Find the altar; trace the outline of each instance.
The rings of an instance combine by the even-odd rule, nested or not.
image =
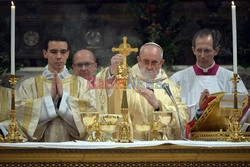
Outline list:
[[[45,166],[115,166],[183,166],[250,166],[250,142],[216,142],[190,141],[170,140],[168,141],[136,141],[132,143],[96,142],[77,141],[73,142],[51,143],[25,142],[27,143],[0,143],[0,166]]]

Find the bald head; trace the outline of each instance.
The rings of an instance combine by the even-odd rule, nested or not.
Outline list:
[[[89,51],[91,50],[82,49],[78,51],[74,54],[73,59],[73,63],[75,63],[75,61],[82,57],[85,57],[95,63],[96,61],[95,57],[93,53],[94,52]]]
[[[73,64],[72,66],[74,71],[76,75],[80,76],[88,80],[92,80],[92,79],[94,76],[95,71],[97,67],[96,59],[94,55],[90,50],[82,49],[81,49],[74,54],[73,59]]]

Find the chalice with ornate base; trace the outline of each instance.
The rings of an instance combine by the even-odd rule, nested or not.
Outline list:
[[[158,123],[158,130],[161,129],[162,129],[162,140],[168,140],[167,131],[167,127],[171,121],[172,117],[172,114],[167,112],[165,112],[159,111],[161,112],[156,112],[154,113],[156,121],[154,121],[161,124],[160,126]]]
[[[105,134],[103,138],[104,141],[114,141],[113,137],[112,136],[113,133],[117,131],[117,126],[119,121],[122,116],[117,114],[102,114],[104,115],[100,115],[100,119],[99,126],[100,130],[105,133]]]
[[[81,116],[84,127],[85,127],[88,134],[87,138],[85,139],[90,142],[96,141],[100,141],[100,134],[98,121],[99,119],[99,113],[97,112],[81,112],[80,115]],[[95,136],[94,134],[95,131]]]
[[[154,112],[153,116],[152,129],[151,128],[152,132],[152,140],[155,141],[159,140],[159,130],[161,129],[162,125],[160,121],[159,116],[161,113],[160,111],[156,111],[158,112]]]

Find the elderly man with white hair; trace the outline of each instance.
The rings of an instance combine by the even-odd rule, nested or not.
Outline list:
[[[180,91],[175,83],[169,79],[162,67],[164,63],[163,54],[163,49],[157,44],[153,42],[150,42],[145,44],[140,48],[140,52],[137,58],[138,63],[133,66],[129,71],[129,76],[127,88],[127,92],[128,110],[130,118],[132,125],[141,124],[148,124],[153,121],[154,112],[161,111],[169,113],[168,115],[170,122],[167,129],[167,138],[171,140],[181,138],[180,130],[184,128],[179,126],[183,126],[187,123],[188,119],[187,108],[181,101],[180,95]],[[119,84],[117,84],[112,95],[109,99],[109,107],[108,111],[111,113],[120,113],[121,109],[122,95],[123,90],[119,89]],[[111,58],[111,66],[107,69],[107,73],[109,73],[109,76],[116,76],[117,70],[118,65],[122,63],[123,59],[121,54],[117,54]],[[178,115],[172,101],[165,91],[162,87],[164,83],[169,85],[171,91],[179,109],[179,117]],[[139,133],[140,132],[134,132],[134,139],[141,140],[152,140],[152,136]]]

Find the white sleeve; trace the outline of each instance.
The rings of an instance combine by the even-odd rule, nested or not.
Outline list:
[[[246,131],[250,125],[249,123],[243,123],[242,127],[241,125],[241,130],[242,132],[246,132]]]
[[[240,122],[241,126],[241,130],[242,132],[246,132],[247,129],[250,125],[249,121],[248,123],[246,122],[247,120],[250,116],[250,109],[248,109],[248,110],[242,118]]]
[[[60,103],[59,108],[57,111],[58,115],[66,122],[74,128],[77,129],[76,126],[74,119],[69,106],[69,94],[67,93],[63,93],[63,95]]]
[[[198,104],[191,105],[187,105],[188,110],[189,120],[190,121],[194,118],[196,114],[198,109],[199,109],[199,104],[197,103]]]
[[[3,138],[4,136],[5,138],[8,133],[7,129],[0,123],[0,130],[3,134]]]
[[[113,88],[115,84],[116,75],[115,74],[111,74],[110,71],[110,69],[108,69],[107,74],[108,72],[107,83],[111,85],[112,85]],[[107,89],[106,88],[108,97],[112,96],[114,89]]]
[[[55,105],[54,104],[51,96],[45,96],[43,99],[42,109],[39,120],[38,126],[42,126],[41,125],[46,123],[51,120],[55,118],[57,115],[55,108]]]

